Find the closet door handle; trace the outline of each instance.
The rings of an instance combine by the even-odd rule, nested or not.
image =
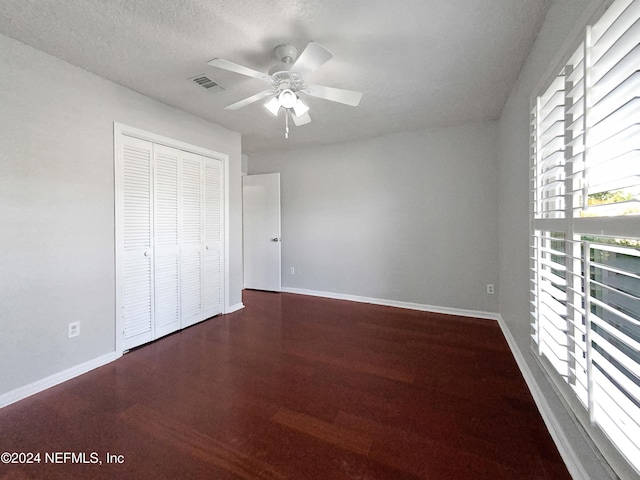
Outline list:
[[[271,241],[274,242],[279,242],[280,240],[280,238],[276,237],[277,238],[272,238]]]
[[[148,249],[144,251],[144,255],[145,257],[149,257],[151,252],[150,253],[150,249]]]

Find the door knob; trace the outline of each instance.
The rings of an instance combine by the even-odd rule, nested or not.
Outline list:
[[[280,238],[276,237],[277,238],[272,238],[271,241],[274,242],[279,242],[280,240]]]

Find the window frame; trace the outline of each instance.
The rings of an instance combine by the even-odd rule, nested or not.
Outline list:
[[[607,461],[622,478],[637,478],[640,473],[640,462],[633,467],[617,450],[613,443],[596,424],[593,414],[593,399],[588,385],[584,385],[585,394],[573,386],[578,382],[590,384],[593,374],[591,370],[593,352],[591,347],[589,315],[590,279],[584,279],[583,271],[589,272],[590,244],[583,237],[605,236],[640,239],[640,219],[638,215],[612,217],[583,217],[578,214],[586,204],[588,188],[584,182],[584,168],[575,168],[586,160],[572,157],[587,155],[586,150],[573,152],[568,148],[564,155],[563,212],[553,212],[541,210],[539,161],[543,140],[539,139],[537,129],[541,111],[540,97],[551,97],[548,91],[560,75],[580,77],[580,73],[567,68],[572,58],[583,56],[584,72],[583,84],[584,110],[581,142],[588,145],[588,85],[591,27],[606,15],[612,5],[617,8],[626,2],[632,4],[634,0],[609,0],[592,3],[583,16],[570,40],[564,47],[543,81],[533,92],[530,103],[532,137],[530,141],[530,201],[529,218],[532,336],[531,347],[545,372],[562,395],[570,410],[584,427]],[[564,295],[568,304],[566,325],[567,347],[566,369],[543,355],[545,348],[538,318],[544,308],[542,294],[548,299],[549,291],[557,296]],[[550,287],[547,292],[540,289],[542,274],[545,268],[549,269],[549,247],[542,244],[552,231],[565,238],[565,290]],[[583,331],[576,328],[580,314],[585,319]],[[577,133],[579,129],[565,120],[565,134],[573,128]],[[565,146],[579,137],[575,134],[572,138],[563,138]],[[584,364],[576,365],[582,351],[586,357]],[[580,368],[586,369],[586,378],[578,378]],[[563,98],[571,93],[565,90]]]

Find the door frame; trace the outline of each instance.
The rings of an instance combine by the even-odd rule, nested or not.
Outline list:
[[[119,170],[122,163],[121,153],[123,136],[127,136],[147,141],[221,161],[222,165],[222,185],[223,189],[222,202],[222,256],[221,313],[225,314],[230,310],[229,291],[229,217],[229,155],[201,147],[126,125],[114,121],[114,262],[115,284],[115,350],[118,355],[123,355],[123,331],[124,327],[121,315],[119,315],[122,305],[122,295],[120,282],[122,267],[121,251],[122,247],[122,234],[120,222],[122,215],[122,206],[118,200],[120,196],[120,188],[123,178],[123,172]]]

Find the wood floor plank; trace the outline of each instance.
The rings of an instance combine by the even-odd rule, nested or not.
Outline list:
[[[243,291],[244,310],[216,317],[134,350],[114,362],[0,410],[0,452],[110,452],[124,455],[125,463],[98,466],[77,464],[0,464],[0,480],[147,479],[185,479],[398,480],[571,480],[496,322],[301,295]]]
[[[310,416],[282,408],[272,416],[272,421],[285,426],[335,445],[361,455],[366,455],[371,447],[372,439],[368,436],[334,424],[328,423]]]
[[[337,357],[312,351],[295,348],[291,348],[286,351],[292,355],[334,366],[340,367],[358,372],[379,376],[393,380],[412,384],[415,380],[415,376],[413,373],[394,368],[380,366],[365,362]]]
[[[140,429],[157,439],[165,442],[185,454],[195,456],[215,466],[232,473],[240,478],[247,480],[263,479],[268,480],[284,480],[285,476],[266,463],[258,459],[249,457],[226,444],[164,416],[142,406],[134,406],[122,412],[121,417],[128,426]]]

